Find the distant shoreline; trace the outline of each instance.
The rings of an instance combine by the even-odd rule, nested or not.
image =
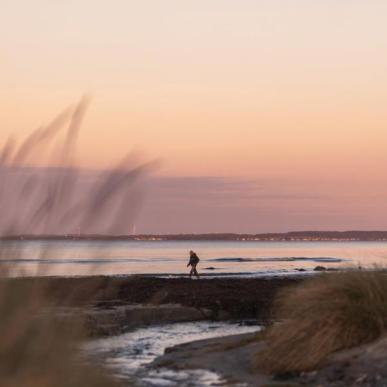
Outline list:
[[[270,241],[274,242],[305,241],[318,242],[331,241],[387,241],[387,231],[293,231],[295,232],[279,233],[245,234],[227,233],[186,234],[149,234],[127,235],[86,235],[80,234],[58,235],[12,235],[0,237],[0,240],[10,241],[21,240],[77,240],[100,241],[259,241],[266,242]]]

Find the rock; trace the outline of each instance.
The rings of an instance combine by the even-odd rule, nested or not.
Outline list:
[[[331,355],[327,360],[316,372],[313,376],[313,378],[309,377],[308,373],[301,375],[299,381],[301,385],[339,387],[348,386],[371,387],[378,387],[387,386],[387,338],[385,335],[367,344],[352,348],[339,351]]]
[[[314,271],[326,271],[327,269],[326,267],[322,266],[316,266],[314,269]]]

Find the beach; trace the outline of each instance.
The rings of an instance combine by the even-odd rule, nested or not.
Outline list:
[[[270,313],[275,296],[281,289],[300,283],[304,279],[295,277],[287,278],[211,278],[207,279],[173,278],[160,278],[148,276],[91,276],[67,278],[61,277],[17,278],[6,279],[9,291],[22,287],[37,286],[47,295],[43,310],[69,325],[80,318],[87,333],[87,342],[93,343],[103,340],[117,340],[120,344],[119,350],[114,352],[127,354],[131,346],[136,346],[136,356],[129,357],[114,373],[123,373],[127,363],[132,363],[138,354],[146,350],[143,340],[138,341],[138,336],[142,331],[151,344],[158,340],[163,349],[148,358],[133,371],[142,381],[145,370],[148,378],[150,370],[159,373],[159,365],[150,365],[164,350],[174,345],[206,338],[240,335],[242,333],[256,331],[270,320]],[[107,362],[110,355],[106,354],[97,361]],[[206,370],[224,377],[220,370]],[[160,336],[164,330],[172,332],[169,336]],[[183,368],[187,370],[196,370],[193,365]],[[102,349],[110,348],[102,341]],[[93,350],[90,359],[94,359],[93,354],[98,351]],[[172,367],[174,376],[178,368]],[[222,342],[229,339],[217,338]],[[127,375],[126,380],[130,380],[131,375]],[[192,349],[192,356],[197,353]]]
[[[38,289],[46,294],[38,310],[43,316],[28,316],[32,322],[48,315],[68,327],[81,320],[86,334],[81,343],[85,357],[90,364],[103,366],[122,385],[150,387],[166,385],[170,386],[197,387],[221,385],[232,386],[304,386],[382,386],[387,377],[385,373],[385,352],[387,347],[385,339],[335,353],[316,371],[296,373],[272,374],[263,373],[254,364],[257,353],[266,346],[265,336],[260,334],[274,321],[272,313],[276,296],[281,292],[289,292],[297,286],[308,283],[309,276],[290,276],[254,278],[162,278],[145,275],[131,276],[39,277],[3,278],[0,282],[11,294],[21,289]],[[316,273],[315,277],[335,275]]]
[[[254,365],[255,356],[266,344],[260,332],[273,322],[272,317],[273,303],[279,292],[289,290],[295,286],[303,284],[307,279],[303,276],[254,278],[209,278],[205,279],[173,278],[160,278],[149,276],[90,276],[73,278],[48,277],[9,279],[11,286],[32,281],[39,284],[49,296],[47,308],[61,319],[67,319],[70,324],[73,319],[83,315],[87,334],[87,352],[91,362],[105,366],[125,385],[152,386],[192,386],[196,387],[217,385],[238,386],[274,386],[330,385],[335,386],[358,385],[383,386],[378,382],[366,384],[370,377],[385,378],[384,367],[385,340],[338,353],[331,357],[324,367],[316,371],[281,375],[270,375],[260,372]]]
[[[163,278],[137,275],[139,276],[100,276],[78,277],[38,277],[3,279],[8,282],[9,288],[30,284],[41,287],[47,296],[47,304],[78,308],[92,308],[96,310],[110,310],[121,307],[137,305],[147,305],[151,307],[166,305],[178,305],[187,309],[191,308],[203,313],[202,318],[217,320],[236,319],[267,319],[270,315],[270,310],[275,296],[280,289],[302,282],[304,277],[296,277],[236,278],[202,278],[198,279],[182,278]]]
[[[278,295],[288,293],[294,288],[326,273],[359,270],[358,258],[365,269],[370,268],[375,261],[383,263],[387,249],[386,242],[331,242],[167,241],[27,241],[4,242],[5,252],[2,265],[12,268],[11,276],[0,280],[10,294],[18,294],[22,288],[33,295],[35,290],[42,295],[37,315],[33,315],[40,325],[48,315],[68,327],[80,325],[88,361],[93,365],[99,364],[110,371],[115,379],[130,384],[148,387],[161,385],[198,387],[216,385],[236,385],[252,386],[270,383],[301,383],[305,380],[325,379],[328,374],[287,376],[270,375],[257,371],[254,362],[257,352],[266,346],[259,333],[277,321],[273,313]],[[200,257],[199,278],[190,278],[186,266],[187,260],[184,255],[192,244]]]
[[[88,348],[87,353],[91,363],[107,366],[114,378],[147,387],[162,385],[201,386],[238,383],[250,386],[279,381],[256,371],[252,363],[256,353],[263,344],[256,334],[273,322],[273,310],[277,295],[321,274],[356,268],[361,265],[368,268],[375,262],[383,263],[387,252],[387,242],[287,242],[213,241],[25,241],[4,242],[3,247],[10,247],[2,263],[12,268],[11,278],[3,279],[11,295],[24,288],[37,288],[44,296],[39,313],[52,316],[69,327],[80,322]],[[199,270],[200,278],[189,278],[185,255],[192,245],[200,256]],[[292,383],[301,381],[291,378]]]

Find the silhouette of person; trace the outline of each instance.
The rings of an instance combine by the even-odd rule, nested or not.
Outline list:
[[[190,253],[190,257],[187,267],[191,266],[190,275],[189,273],[190,279],[194,274],[198,279],[199,277],[199,276],[196,268],[200,260],[196,253],[195,252],[191,250]]]

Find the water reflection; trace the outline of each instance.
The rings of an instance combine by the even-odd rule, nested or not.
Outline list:
[[[223,382],[220,376],[205,370],[190,370],[178,371],[164,368],[157,370],[147,367],[156,357],[162,355],[167,347],[197,340],[258,331],[260,327],[227,322],[193,322],[191,323],[180,323],[144,328],[118,336],[96,340],[89,343],[86,347],[87,353],[97,357],[113,371],[114,375],[122,379],[136,379],[136,384],[143,386],[202,386],[215,385]]]

